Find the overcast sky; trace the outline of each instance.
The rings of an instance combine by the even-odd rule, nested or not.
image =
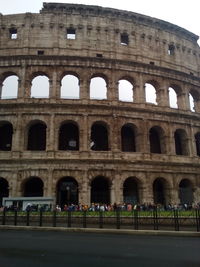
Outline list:
[[[173,23],[186,29],[200,36],[200,0],[121,0],[123,1],[115,0],[110,1],[106,0],[58,0],[46,0],[46,2],[76,3],[94,5],[98,5],[106,7],[109,7],[131,11],[142,14],[154,17]],[[42,6],[45,1],[39,0],[0,0],[0,13],[5,14],[9,14],[29,12],[38,13]]]

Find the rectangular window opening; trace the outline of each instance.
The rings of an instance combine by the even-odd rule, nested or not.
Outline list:
[[[10,39],[17,39],[17,29],[11,29],[9,30],[10,34]]]
[[[155,63],[151,61],[150,62],[151,65],[155,65]]]
[[[67,29],[67,39],[75,40],[76,38],[76,31],[77,30],[73,29],[69,28],[71,29]]]
[[[168,48],[168,55],[174,55],[175,53],[175,49],[174,45],[169,45]]]
[[[44,55],[44,51],[42,50],[38,50],[37,53],[39,55]]]
[[[99,53],[98,54],[97,52],[96,57],[101,58],[103,57],[103,55]]]
[[[121,45],[123,45],[127,46],[129,43],[129,39],[128,34],[124,34],[126,33],[122,34],[121,35]]]

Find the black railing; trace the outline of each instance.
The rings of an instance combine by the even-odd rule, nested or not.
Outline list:
[[[0,224],[3,225],[26,226],[53,227],[64,227],[71,228],[69,227],[90,228],[105,228],[145,230],[168,230],[179,231],[183,230],[200,232],[200,210],[198,209],[187,212],[183,212],[176,210],[168,212],[161,212],[155,208],[153,211],[144,213],[136,210],[129,212],[118,211],[106,212],[98,211],[100,212],[80,211],[76,212],[70,211],[59,212],[55,211],[51,212],[43,212],[42,210],[38,212],[33,212],[29,211],[23,212],[17,210],[13,212],[4,210],[5,211],[0,212]]]

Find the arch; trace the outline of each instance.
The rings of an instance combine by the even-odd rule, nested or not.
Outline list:
[[[91,203],[96,203],[109,204],[110,202],[110,185],[109,181],[106,177],[100,176],[98,176],[92,180],[91,185]]]
[[[149,137],[150,149],[150,153],[156,153],[161,154],[166,152],[166,148],[164,132],[162,128],[158,126],[153,126],[149,131]]]
[[[59,150],[79,150],[79,130],[77,124],[73,122],[65,122],[60,126],[59,133]]]
[[[189,93],[189,97],[190,109],[193,113],[194,112],[198,111],[199,102],[200,100],[200,96],[198,91],[194,89],[191,89]]]
[[[123,127],[121,129],[121,150],[125,152],[136,152],[136,126],[130,123],[123,125]]]
[[[176,155],[187,155],[189,154],[188,145],[188,139],[186,131],[182,129],[177,129],[174,134],[175,145],[175,149]]]
[[[43,196],[43,189],[44,185],[42,179],[38,177],[30,177],[22,184],[22,188],[23,196],[26,197],[39,197]]]
[[[9,195],[9,185],[7,180],[1,177],[0,178],[0,207],[1,207],[3,203],[2,202],[4,197],[8,197]]]
[[[188,179],[182,179],[179,184],[179,195],[180,203],[183,204],[187,204],[191,205],[193,202],[193,190],[191,181]]]
[[[118,81],[118,90],[119,100],[121,101],[128,102],[132,102],[134,101],[133,84],[129,81],[125,79],[122,79]]]
[[[107,126],[105,123],[101,122],[94,122],[91,128],[91,142],[90,146],[91,150],[98,151],[107,151],[109,150],[108,139],[108,133]]]
[[[0,151],[11,151],[12,149],[12,141],[13,131],[13,127],[11,123],[9,122],[3,121],[5,122],[0,122]]]
[[[167,199],[167,193],[166,195],[167,187],[167,183],[165,179],[163,178],[158,178],[154,180],[153,185],[153,195],[154,203],[157,204],[166,205]]]
[[[195,140],[196,148],[196,152],[197,156],[199,156],[200,158],[200,132],[197,132],[195,135]]]
[[[19,78],[17,75],[9,75],[8,77],[4,79],[2,87],[1,95],[0,98],[3,99],[14,99],[18,97]]]
[[[107,83],[105,79],[102,77],[97,76],[93,77],[90,81],[90,99],[94,99],[99,100],[107,99]]]
[[[31,89],[31,97],[34,98],[49,98],[49,78],[45,75],[36,75],[38,76],[34,77],[31,83],[32,84]]]
[[[60,94],[61,98],[66,99],[79,99],[80,97],[80,91],[79,80],[76,76],[71,74],[67,74],[62,78],[61,83]]]
[[[37,151],[41,151],[46,150],[46,129],[47,127],[45,123],[40,121],[35,121],[34,123],[33,121],[29,127],[27,136],[28,138],[27,146],[27,150]]]
[[[62,178],[58,181],[56,189],[57,195],[57,204],[62,208],[66,205],[72,204],[77,205],[79,196],[78,184],[75,178],[68,176]]]
[[[136,204],[140,202],[139,199],[139,183],[137,179],[138,178],[133,177],[129,177],[124,181],[123,188],[123,195],[124,203],[127,203]]]
[[[148,82],[146,83],[145,84],[145,96],[146,102],[151,103],[157,105],[157,92],[155,86],[152,82]]]
[[[181,90],[179,86],[175,85],[172,84],[168,89],[169,99],[169,106],[170,108],[174,108],[178,109],[179,107],[179,103],[180,99],[179,99],[181,94]]]
[[[195,112],[195,106],[194,99],[191,93],[190,92],[188,96],[189,100],[189,103],[190,111]]]

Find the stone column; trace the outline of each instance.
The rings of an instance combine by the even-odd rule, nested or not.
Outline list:
[[[46,148],[47,146],[46,150],[48,151],[52,151],[57,150],[58,146],[57,143],[58,145],[58,141],[57,139],[59,138],[55,138],[55,114],[52,114],[50,117],[49,130],[46,132],[48,133],[47,136],[47,143]]]
[[[134,89],[134,96],[133,94],[134,100],[134,102],[137,103],[143,103],[147,102],[145,100],[145,87],[143,78],[142,74],[138,74],[136,80],[137,78],[137,83],[135,85],[133,91]]]
[[[153,194],[153,188],[150,184],[146,184],[142,186],[139,189],[140,197],[139,202],[140,200],[140,204],[148,203],[151,204],[149,203],[154,203]]]
[[[190,109],[189,101],[189,97],[188,92],[187,94],[184,90],[183,92],[177,94],[177,97],[178,109],[187,110],[189,111]]]
[[[168,86],[166,82],[163,82],[162,86],[157,90],[157,100],[158,106],[169,107],[169,101]]]
[[[80,185],[79,186],[79,203],[85,205],[90,205],[90,194],[91,188],[87,180],[87,173],[86,171],[83,175],[82,173],[83,179]]]
[[[80,99],[85,100],[89,100],[90,98],[90,81],[89,77],[87,73],[84,73],[82,76],[85,78],[81,78],[79,81],[80,91]]]
[[[119,101],[119,97],[118,88],[119,83],[117,80],[116,82],[115,75],[113,72],[109,77],[109,84],[107,90],[107,99],[110,101]]]
[[[13,130],[12,147],[12,151],[20,151],[24,150],[24,132],[22,135],[22,121],[21,114],[18,114],[16,118],[16,123]]]
[[[79,140],[80,146],[80,151],[86,151],[90,150],[90,130],[88,126],[88,116],[84,114],[82,118],[82,121],[80,129],[80,138],[79,136],[80,142]]]
[[[20,79],[18,81],[18,98],[21,99],[19,98],[24,98],[26,95],[26,90],[29,88],[26,88],[27,84],[26,77],[26,69],[27,67],[25,62],[23,61],[22,60],[22,65],[20,69]]]

